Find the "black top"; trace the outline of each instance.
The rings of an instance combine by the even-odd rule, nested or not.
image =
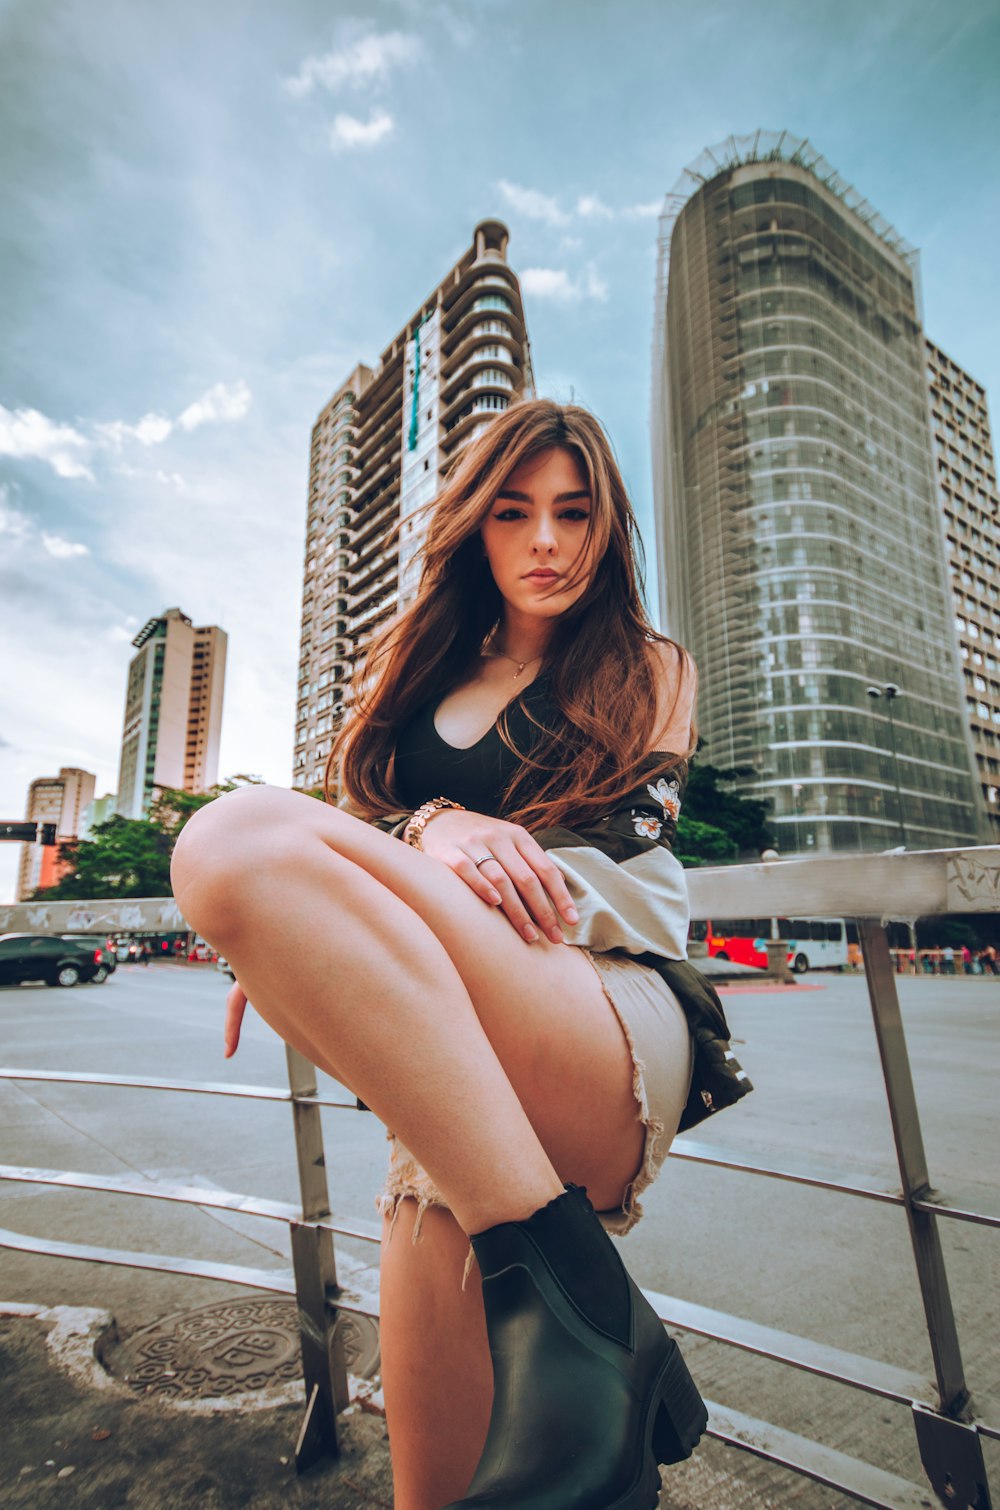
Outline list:
[[[520,763],[500,738],[497,719],[485,735],[470,747],[460,749],[443,740],[434,726],[434,713],[444,696],[436,694],[421,706],[400,731],[395,749],[395,781],[402,805],[413,810],[433,797],[445,795],[472,811],[496,817],[500,796]],[[506,706],[512,736],[521,751],[529,750],[538,732],[523,709],[527,704],[536,717],[544,717],[541,711],[546,704],[550,671],[543,671]]]

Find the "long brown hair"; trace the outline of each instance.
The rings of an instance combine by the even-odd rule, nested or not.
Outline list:
[[[579,822],[605,811],[647,774],[658,701],[649,641],[675,646],[678,696],[688,664],[688,652],[650,627],[641,598],[645,557],[633,510],[609,442],[598,420],[582,407],[537,399],[518,401],[491,422],[468,447],[438,496],[417,513],[429,513],[416,598],[375,636],[351,682],[352,708],[328,756],[324,789],[328,802],[338,765],[341,785],[355,812],[366,820],[404,810],[395,786],[393,754],[399,731],[421,705],[474,675],[484,643],[502,621],[503,601],[482,548],[480,529],[505,481],[519,465],[555,447],[571,452],[587,479],[593,503],[580,563],[594,538],[596,566],[585,590],[554,623],[538,675],[551,671],[550,700],[556,716],[544,725],[528,713],[536,727],[530,752],[519,750],[509,728],[506,708],[497,723],[501,739],[522,761],[502,795],[497,815],[531,830]],[[659,771],[685,763],[693,744],[658,761]]]

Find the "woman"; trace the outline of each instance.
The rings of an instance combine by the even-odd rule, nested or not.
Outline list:
[[[649,628],[637,585],[635,518],[604,432],[585,410],[541,400],[515,404],[472,443],[430,510],[417,599],[379,636],[354,684],[353,712],[330,752],[346,798],[338,808],[281,789],[243,788],[199,811],[183,831],[173,858],[174,890],[187,920],[235,966],[227,1020],[227,1053],[235,1050],[246,996],[277,1032],[355,1093],[390,1128],[390,1170],[382,1196],[381,1330],[384,1389],[397,1510],[486,1505],[521,1510],[643,1510],[656,1504],[659,1465],[687,1457],[705,1427],[705,1410],[677,1349],[626,1272],[607,1232],[625,1233],[641,1216],[636,1197],[657,1173],[674,1131],[737,1099],[750,1087],[731,1054],[719,999],[686,962],[687,903],[682,869],[669,850],[693,736],[695,672],[688,654]]]

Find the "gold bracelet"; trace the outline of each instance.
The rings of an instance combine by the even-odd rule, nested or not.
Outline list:
[[[413,847],[422,850],[422,835],[428,821],[436,812],[449,808],[464,810],[464,805],[443,797],[437,797],[421,805],[414,813],[405,827],[402,835],[403,839]]]

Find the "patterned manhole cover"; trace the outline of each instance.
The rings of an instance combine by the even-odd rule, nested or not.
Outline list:
[[[110,1372],[138,1392],[174,1399],[233,1396],[302,1377],[296,1302],[282,1299],[253,1299],[206,1306],[165,1317],[131,1336],[106,1359]],[[380,1361],[378,1327],[368,1318],[341,1311],[336,1325],[342,1329],[348,1372],[369,1379],[377,1372]]]

